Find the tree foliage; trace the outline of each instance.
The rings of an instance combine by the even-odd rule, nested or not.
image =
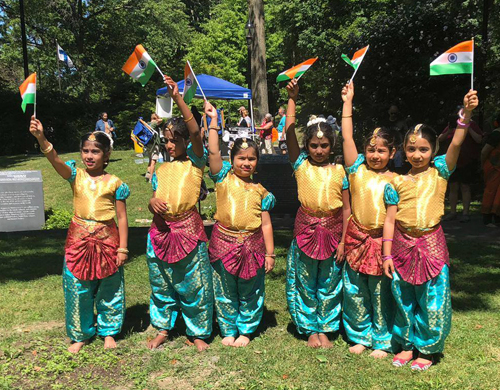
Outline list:
[[[355,122],[358,133],[372,129],[374,125],[383,122],[390,104],[397,103],[401,111],[419,122],[425,121],[440,129],[449,112],[458,104],[471,83],[467,75],[429,77],[429,62],[456,43],[474,36],[476,40],[476,86],[480,88],[485,118],[495,115],[500,98],[500,85],[496,77],[500,69],[500,19],[493,16],[500,14],[500,4],[492,0],[402,0],[265,0],[266,41],[269,100],[271,113],[287,101],[284,86],[274,83],[278,73],[310,57],[318,56],[319,60],[300,81],[299,120],[303,122],[309,114],[339,114],[341,107],[340,90],[353,71],[339,58],[342,53],[352,55],[356,50],[370,43],[370,49],[356,77]],[[93,128],[98,112],[106,110],[119,126],[119,144],[127,144],[130,130],[139,115],[147,116],[154,108],[154,92],[161,84],[159,73],[143,88],[120,70],[136,44],[142,43],[164,72],[181,79],[184,60],[189,59],[197,73],[207,73],[246,87],[248,67],[246,34],[247,0],[25,0],[30,70],[39,74],[38,115],[53,130],[52,137],[68,149],[76,148],[78,135]],[[0,154],[21,152],[33,148],[33,141],[25,131],[28,119],[21,111],[18,87],[24,78],[23,72],[18,0],[0,0],[0,95],[2,132],[7,142],[0,144]],[[60,62],[62,88],[59,92],[55,39],[72,57],[77,69],[69,70]],[[488,25],[484,25],[484,14],[490,14]]]

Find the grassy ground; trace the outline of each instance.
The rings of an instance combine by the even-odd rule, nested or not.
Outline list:
[[[375,361],[367,355],[351,356],[342,335],[336,338],[332,350],[310,350],[295,333],[286,310],[284,284],[286,250],[291,240],[291,230],[276,231],[277,267],[266,279],[266,312],[257,336],[247,349],[223,348],[216,334],[208,351],[200,354],[186,344],[182,324],[163,349],[151,352],[145,348],[146,340],[156,335],[149,325],[148,304],[150,292],[144,251],[147,225],[134,220],[150,218],[146,205],[151,192],[143,177],[145,166],[135,164],[132,152],[114,152],[109,171],[118,175],[130,185],[133,192],[128,204],[131,227],[130,242],[131,258],[125,267],[127,306],[126,322],[117,350],[104,352],[102,340],[97,339],[76,357],[66,352],[67,344],[64,328],[64,313],[61,274],[65,230],[0,234],[0,389],[180,389],[393,389],[500,389],[500,244],[490,239],[466,240],[464,235],[448,236],[452,270],[453,327],[440,363],[426,373],[411,373],[409,368],[397,369],[390,366],[390,360]],[[53,207],[71,209],[70,188],[56,176],[43,158],[10,157],[0,159],[0,169],[41,169],[44,177],[46,208]],[[64,159],[77,158],[77,154],[67,154]]]

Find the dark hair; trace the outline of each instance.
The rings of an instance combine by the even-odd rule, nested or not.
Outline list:
[[[419,135],[430,143],[433,155],[437,154],[439,147],[437,140],[438,138],[437,134],[433,128],[427,125],[423,124],[418,124],[410,129],[406,134],[404,140],[404,146],[405,148],[412,134]]]
[[[391,151],[395,146],[396,141],[396,137],[394,131],[384,127],[381,127],[377,128],[364,139],[363,145],[364,151],[369,146],[371,141],[373,137],[373,133],[377,130],[376,138],[380,138],[384,141],[384,145]]]
[[[95,131],[87,133],[81,137],[80,144],[80,150],[82,149],[86,141],[89,141],[89,137],[94,136],[96,141],[90,141],[95,143],[96,147],[98,147],[105,155],[111,151],[111,140],[109,136],[105,133],[101,131]],[[105,167],[108,165],[109,161],[105,161],[104,165]]]
[[[164,124],[163,129],[164,135],[166,131],[171,131],[174,136],[177,134],[177,135],[186,140],[188,140],[190,135],[185,122],[183,118],[179,117],[173,117]]]
[[[233,163],[235,155],[236,155],[242,150],[245,150],[249,148],[253,148],[255,151],[256,156],[258,161],[260,156],[259,155],[259,150],[257,145],[255,141],[248,139],[243,138],[239,138],[235,140],[230,154],[231,164]],[[245,149],[242,148],[242,145],[246,140],[247,146]]]
[[[106,114],[108,113],[105,111],[100,113],[99,112],[98,119],[98,120],[102,120],[105,113]]]
[[[334,148],[336,141],[336,134],[331,126],[325,121],[323,122],[319,122],[306,127],[306,128],[303,132],[304,136],[303,139],[303,147],[307,152],[309,143],[313,136],[317,135],[318,131],[321,130],[326,138],[329,140],[332,150]]]

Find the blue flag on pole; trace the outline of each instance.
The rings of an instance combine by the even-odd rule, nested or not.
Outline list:
[[[73,62],[72,61],[65,51],[58,45],[58,59],[66,64],[68,67],[73,68],[74,66]]]

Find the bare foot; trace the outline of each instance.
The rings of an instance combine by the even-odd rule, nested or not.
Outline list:
[[[413,351],[403,351],[394,356],[396,357],[394,358],[399,358],[405,360],[411,360],[413,356]]]
[[[193,342],[194,342],[194,344],[197,348],[199,352],[201,352],[209,348],[209,346],[204,340],[195,338]]]
[[[358,355],[362,353],[366,348],[364,345],[360,344],[357,344],[349,348],[349,352],[353,353],[354,354],[358,354]]]
[[[369,355],[376,359],[382,359],[388,356],[387,352],[386,352],[382,350],[373,350],[373,352]]]
[[[222,340],[222,344],[226,346],[234,346],[235,338],[236,337],[229,336],[228,337],[224,337]]]
[[[78,353],[87,342],[85,341],[81,342],[76,342],[72,343],[68,349],[69,352],[74,354]]]
[[[115,339],[111,336],[106,336],[104,340],[104,349],[114,349],[117,347]]]
[[[334,346],[328,338],[327,335],[323,333],[319,333],[318,335],[321,345],[322,348],[331,348]]]
[[[157,348],[165,342],[168,336],[168,335],[167,331],[160,331],[155,338],[149,341],[148,340],[147,347],[150,349],[155,349]]]
[[[245,347],[250,343],[250,339],[247,336],[241,335],[234,341],[233,347]]]
[[[431,363],[432,363],[432,355],[428,355],[420,353],[419,354],[419,355],[415,362],[418,363],[425,365]]]
[[[309,336],[308,339],[307,345],[312,348],[317,348],[321,347],[321,342],[317,333],[316,333]]]

